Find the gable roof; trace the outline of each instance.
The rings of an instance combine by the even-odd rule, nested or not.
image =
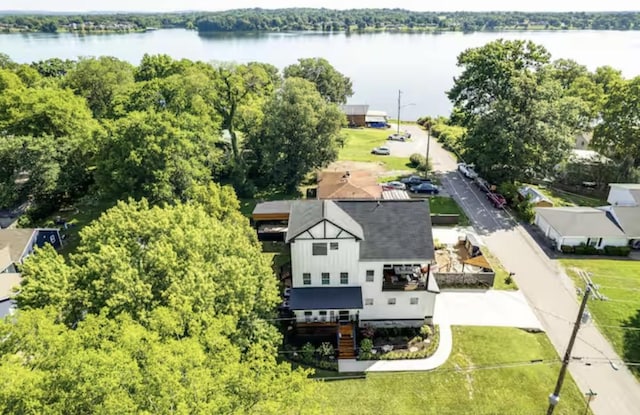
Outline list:
[[[550,199],[549,199],[543,194],[538,190],[529,186],[523,186],[518,189],[518,193],[525,198],[529,198],[530,202],[534,204],[544,201],[548,202],[553,204]]]
[[[364,237],[360,244],[360,260],[426,260],[434,258],[434,253],[429,204],[423,200],[394,200],[372,201],[349,201],[343,200],[335,203],[359,223],[364,231]]]
[[[4,269],[12,263],[18,263],[22,259],[22,255],[32,239],[35,229],[19,229],[0,229],[0,251],[6,252],[0,256],[3,261],[0,265],[0,270]],[[10,263],[5,264],[8,260]]]
[[[357,222],[343,210],[330,200],[312,200],[308,201],[297,201],[292,204],[287,233],[286,238],[287,243],[298,236],[302,233],[324,220],[328,221],[359,239],[363,239],[364,236],[362,226]]]
[[[366,115],[369,107],[369,105],[342,105],[342,111],[347,115]]]
[[[625,233],[617,226],[609,213],[599,209],[587,207],[560,207],[556,208],[536,208],[535,211],[540,216],[556,231],[563,237],[625,237]]]
[[[289,301],[289,306],[291,310],[298,310],[357,309],[362,309],[362,294],[360,285],[352,287],[321,287],[299,288],[292,288]]]
[[[618,224],[622,229],[625,235],[630,238],[635,238],[640,237],[640,207],[633,207],[615,206],[611,208],[618,223]]]
[[[609,186],[613,188],[619,188],[631,190],[640,190],[640,183],[610,183]]]
[[[382,193],[382,187],[377,183],[377,179],[371,172],[365,171],[359,171],[349,172],[337,171],[333,172],[325,171],[319,174],[318,180],[317,197],[320,199],[347,199],[351,198],[362,199],[377,199],[381,197]]]

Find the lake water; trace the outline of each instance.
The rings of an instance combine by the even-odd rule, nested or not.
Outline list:
[[[170,55],[176,58],[207,61],[266,62],[282,68],[304,57],[325,57],[340,71],[352,79],[355,94],[349,102],[355,104],[369,104],[371,109],[384,110],[392,117],[397,117],[398,90],[403,90],[401,119],[414,120],[422,115],[448,115],[451,105],[445,95],[459,71],[455,64],[457,55],[467,48],[480,46],[495,39],[529,39],[546,47],[554,58],[571,58],[593,70],[598,66],[607,65],[620,69],[627,78],[640,75],[640,66],[637,62],[640,51],[640,31],[617,32],[613,31],[554,31],[479,33],[407,34],[379,33],[373,34],[285,33],[201,35],[194,31],[171,29],[143,33],[96,35],[54,34],[0,34],[0,51],[9,55],[14,61],[24,63],[55,57],[74,59],[80,56],[110,55],[137,64],[145,53]]]

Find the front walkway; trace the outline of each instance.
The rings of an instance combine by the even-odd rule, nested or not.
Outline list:
[[[437,296],[434,317],[434,324],[440,324],[439,318],[446,318],[446,322],[451,325],[468,326],[486,326],[513,327],[529,329],[542,330],[542,325],[535,315],[521,291],[512,291],[490,290],[483,291],[475,290],[444,290]]]
[[[434,369],[440,366],[446,362],[452,350],[452,334],[450,325],[440,321],[439,326],[439,344],[437,349],[431,357],[423,359],[383,360],[358,361],[354,359],[344,359],[338,361],[339,372],[384,372],[407,371],[426,371]]]

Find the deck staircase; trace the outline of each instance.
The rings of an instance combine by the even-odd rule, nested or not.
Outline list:
[[[350,322],[349,324],[341,324],[339,327],[339,331],[340,335],[338,341],[338,359],[355,359],[355,342],[354,337],[353,326]]]

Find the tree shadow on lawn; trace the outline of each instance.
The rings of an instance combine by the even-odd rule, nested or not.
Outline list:
[[[638,330],[625,330],[623,344],[624,360],[628,362],[640,362],[640,308],[634,316],[624,322],[624,326],[638,328]],[[629,366],[630,371],[638,378],[640,379],[640,366]]]

